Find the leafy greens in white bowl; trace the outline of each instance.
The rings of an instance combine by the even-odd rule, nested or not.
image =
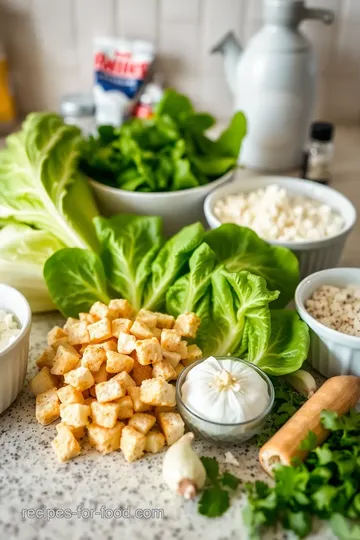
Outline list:
[[[52,299],[65,316],[77,317],[79,312],[87,311],[96,300],[108,303],[111,297],[122,297],[128,299],[135,309],[164,310],[175,316],[186,311],[195,311],[201,319],[200,330],[196,341],[206,355],[235,355],[251,361],[268,374],[281,375],[292,372],[300,368],[307,355],[309,343],[308,329],[295,312],[283,309],[293,297],[299,278],[298,262],[293,253],[285,248],[269,245],[249,229],[229,223],[207,233],[199,222],[184,228],[168,240],[164,241],[160,217],[121,215],[109,219],[95,218],[95,226],[101,246],[100,256],[91,251],[74,248],[65,248],[52,255],[45,264],[44,274]]]

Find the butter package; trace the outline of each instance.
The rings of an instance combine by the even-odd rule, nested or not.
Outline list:
[[[140,95],[145,83],[150,79],[155,56],[155,50],[153,44],[143,41],[133,41],[121,38],[101,37],[95,38],[94,45],[95,50],[94,63],[95,76],[94,87],[94,98],[96,109],[96,119],[97,125],[108,125],[119,126],[130,114]]]

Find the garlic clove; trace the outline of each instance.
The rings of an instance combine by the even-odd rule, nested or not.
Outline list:
[[[163,464],[163,479],[171,490],[187,499],[191,499],[195,497],[199,491],[203,488],[206,478],[206,471],[199,457],[192,448],[191,444],[195,434],[189,432],[179,439],[176,443],[169,447],[164,457]]]
[[[300,369],[290,374],[285,376],[285,380],[295,389],[300,393],[304,395],[309,399],[316,391],[317,387],[316,382],[313,376],[309,372]]]

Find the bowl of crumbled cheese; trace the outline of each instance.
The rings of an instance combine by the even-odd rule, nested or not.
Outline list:
[[[29,304],[23,295],[15,289],[5,284],[0,284],[0,413],[4,411],[15,400],[23,385],[27,369],[29,344],[31,321],[31,312]]]
[[[317,271],[336,266],[340,259],[346,240],[356,221],[356,210],[352,203],[338,191],[311,181],[281,176],[254,176],[248,178],[238,177],[232,182],[213,191],[206,199],[204,209],[207,222],[212,229],[224,223],[233,223],[251,228],[262,238],[271,244],[286,247],[294,251],[299,260],[301,278]]]
[[[360,269],[354,268],[334,268],[317,272],[302,280],[298,286],[295,295],[296,308],[300,316],[310,327],[311,335],[311,341],[308,360],[314,368],[326,377],[349,374],[351,375],[360,376]]]

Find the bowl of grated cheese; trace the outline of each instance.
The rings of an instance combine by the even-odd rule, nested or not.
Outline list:
[[[352,203],[343,195],[334,189],[306,180],[280,176],[254,176],[246,178],[238,177],[233,181],[213,191],[205,200],[204,211],[209,226],[214,229],[224,223],[233,223],[253,229],[259,236],[271,244],[290,248],[299,258],[300,274],[302,278],[317,271],[336,266],[340,259],[346,240],[356,221],[356,210]]]

